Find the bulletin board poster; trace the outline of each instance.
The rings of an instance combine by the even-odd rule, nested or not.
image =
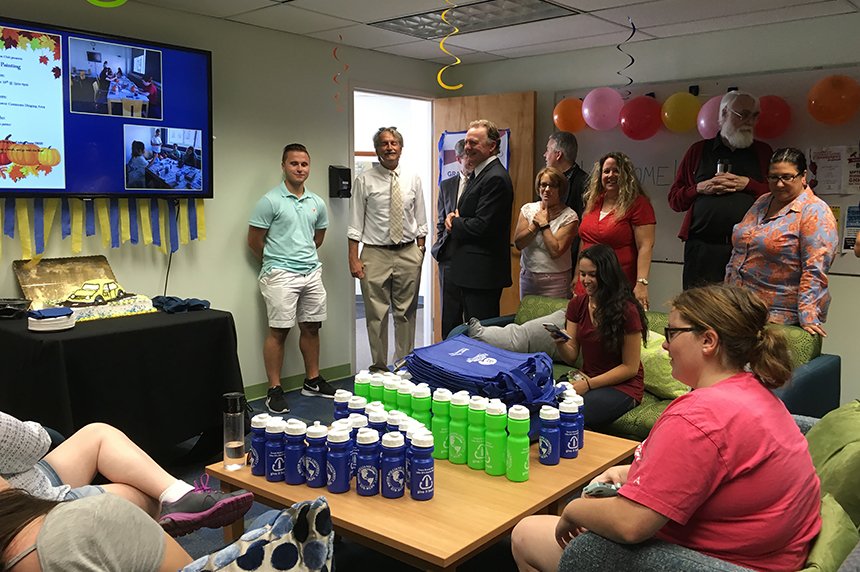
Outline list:
[[[454,132],[444,131],[441,136],[438,145],[439,167],[439,183],[449,178],[456,176],[460,171],[460,166],[456,158],[455,147],[456,143],[465,137],[467,131],[460,131]],[[499,129],[501,137],[499,159],[507,171],[509,167],[510,155],[510,143],[511,129]]]
[[[809,161],[809,183],[817,195],[843,195],[860,194],[860,149],[856,146],[830,146],[810,148],[808,153]]]
[[[842,243],[842,252],[853,252],[854,247],[860,227],[860,206],[849,206],[845,209],[844,232]]]
[[[65,164],[63,102],[64,92],[62,78],[63,60],[62,41],[58,35],[0,26],[0,117],[0,188],[33,189],[65,189]]]

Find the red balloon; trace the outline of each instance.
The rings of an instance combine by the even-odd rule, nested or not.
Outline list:
[[[849,121],[854,115],[860,105],[860,86],[853,78],[843,75],[832,75],[819,80],[810,90],[807,95],[807,108],[811,116],[820,122],[830,125],[840,125]]]
[[[662,125],[662,106],[655,98],[647,96],[640,96],[630,100],[624,104],[619,115],[621,128],[625,135],[634,140],[645,140],[655,135]]]
[[[556,127],[562,131],[567,131],[572,133],[577,132],[585,128],[586,124],[582,114],[582,101],[576,98],[565,98],[558,103],[555,108],[553,114],[553,120]]]
[[[760,115],[754,129],[755,137],[761,139],[772,139],[781,136],[787,129],[791,122],[791,109],[785,100],[778,96],[770,95],[760,97]]]

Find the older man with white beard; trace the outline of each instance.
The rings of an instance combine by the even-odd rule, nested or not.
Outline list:
[[[756,97],[748,93],[731,90],[722,97],[719,110],[720,133],[713,139],[699,141],[689,148],[679,166],[675,180],[668,194],[668,203],[673,210],[686,213],[678,237],[685,242],[683,280],[683,289],[723,281],[732,249],[731,230],[743,217],[756,198],[769,191],[766,176],[772,149],[768,144],[753,138],[753,129],[759,114],[759,103]]]

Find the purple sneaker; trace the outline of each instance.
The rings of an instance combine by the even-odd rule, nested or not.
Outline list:
[[[167,533],[174,537],[186,535],[203,527],[212,528],[219,528],[230,524],[242,517],[251,507],[254,497],[252,493],[244,490],[240,490],[229,493],[214,491],[208,487],[209,476],[204,474],[201,477],[199,485],[195,479],[195,488],[175,502],[163,504],[160,518],[158,522]]]

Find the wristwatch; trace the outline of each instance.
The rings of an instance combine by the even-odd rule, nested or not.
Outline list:
[[[649,282],[648,279],[644,278],[638,278],[636,283],[640,283],[646,286],[648,286]]]
[[[548,228],[550,228],[550,224],[548,222],[547,224],[540,226],[539,225],[539,230],[542,231]]]

